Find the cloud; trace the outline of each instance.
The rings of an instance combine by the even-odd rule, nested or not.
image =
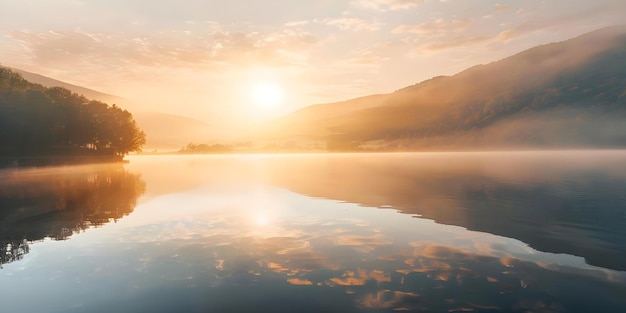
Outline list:
[[[526,18],[526,20],[517,26],[508,29],[499,33],[496,37],[497,40],[506,41],[513,39],[513,38],[540,31],[550,30],[559,31],[566,27],[578,27],[590,22],[595,25],[594,20],[603,20],[605,24],[622,23],[622,15],[616,12],[621,12],[626,9],[626,5],[622,2],[615,2],[614,4],[557,16],[547,17],[541,17],[530,15],[528,11],[523,9],[518,9],[517,14]]]
[[[375,293],[367,294],[356,302],[362,306],[368,308],[381,309],[394,308],[394,311],[406,311],[419,310],[420,308],[419,303],[421,302],[421,298],[418,294],[407,292],[387,290],[380,290]]]
[[[339,28],[340,30],[353,31],[355,32],[360,31],[379,31],[384,24],[379,22],[372,21],[368,21],[363,19],[350,17],[342,17],[340,18],[333,18],[319,19],[307,20],[295,21],[289,22],[284,25],[287,27],[296,27],[308,25],[313,24],[330,26]]]
[[[27,55],[31,63],[40,66],[65,66],[79,63],[110,68],[123,68],[131,65],[135,68],[142,66],[149,67],[164,67],[213,68],[226,65],[244,65],[252,63],[276,66],[299,66],[306,57],[306,51],[317,43],[317,38],[310,33],[291,29],[286,29],[270,33],[248,32],[234,32],[218,30],[203,34],[196,34],[186,31],[172,31],[141,35],[132,35],[125,33],[90,33],[79,31],[51,32],[13,31],[9,36],[17,42],[22,54]]]
[[[19,42],[24,49],[26,53],[31,52],[32,56],[38,61],[44,64],[50,63],[63,62],[71,55],[75,56],[88,54],[93,51],[103,51],[97,49],[103,48],[99,40],[90,35],[79,33],[59,33],[55,32],[37,33],[31,33],[27,31],[14,31],[9,35],[14,39]]]
[[[436,19],[417,24],[403,24],[397,26],[390,31],[394,34],[404,35],[403,42],[418,47],[414,50],[421,52],[430,52],[469,47],[479,45],[501,44],[513,40],[518,40],[522,37],[543,32],[552,32],[556,34],[566,29],[582,28],[586,30],[600,18],[607,21],[614,19],[614,13],[620,6],[613,6],[599,7],[565,13],[554,16],[546,16],[542,14],[524,11],[522,15],[498,27],[485,27],[501,13],[514,10],[509,4],[494,4],[493,12],[476,20],[468,18],[454,19]]]
[[[440,18],[435,20],[413,25],[402,24],[392,29],[392,33],[397,34],[403,34],[407,33],[416,34],[440,34],[454,32],[459,32],[467,30],[472,24],[473,20],[471,19],[454,19],[448,20]]]
[[[356,18],[350,18],[344,17],[346,18],[341,18],[326,20],[324,20],[324,24],[331,26],[335,26],[342,30],[361,31],[377,31],[381,29],[382,23],[374,22],[370,22],[362,19]]]
[[[328,280],[326,285],[334,286],[332,285],[349,286],[362,286],[366,284],[370,280],[376,281],[377,284],[386,283],[390,283],[391,279],[390,275],[386,273],[382,270],[375,269],[369,270],[360,269],[356,271],[347,271],[340,277],[334,277]]]
[[[524,33],[518,29],[509,29],[499,33],[496,37],[499,41],[507,41],[515,37],[519,36]]]
[[[497,12],[501,12],[508,11],[510,9],[510,5],[506,4],[502,4],[499,3],[495,4],[495,9]]]
[[[397,34],[406,34],[416,36],[413,38],[406,38],[404,42],[419,43],[419,50],[426,51],[436,51],[477,44],[490,40],[493,36],[467,35],[469,28],[473,25],[474,20],[469,18],[459,19],[443,19],[442,18],[413,25],[402,24],[392,29],[392,33]]]
[[[306,25],[310,23],[310,21],[306,20],[303,20],[299,21],[293,21],[285,23],[285,26],[290,27],[301,26]]]
[[[389,60],[391,58],[384,56],[380,55],[370,50],[361,50],[354,53],[354,57],[348,60],[349,63],[356,65],[364,65],[379,66],[383,63]]]
[[[487,36],[456,36],[442,40],[432,41],[420,46],[421,51],[437,51],[462,47],[470,46],[478,44],[487,42],[493,39],[493,37]]]
[[[351,246],[357,250],[370,252],[377,248],[383,246],[391,244],[382,238],[382,235],[376,234],[372,236],[349,235],[345,235],[339,236],[335,239],[337,245],[346,246]]]
[[[379,11],[398,10],[410,9],[419,5],[425,1],[422,0],[357,0],[352,2],[353,5],[364,8],[371,9]]]
[[[287,282],[292,285],[313,285],[313,284],[310,280],[304,279],[294,278],[290,278],[292,279],[287,279]]]

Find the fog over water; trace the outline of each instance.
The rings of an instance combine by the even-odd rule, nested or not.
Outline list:
[[[128,164],[32,169],[6,169],[1,171],[0,194],[3,256],[0,273],[0,287],[7,312],[166,312],[175,311],[358,312],[473,310],[477,311],[618,312],[626,307],[626,252],[622,243],[626,238],[626,151],[606,151],[269,155],[177,156],[132,156]]]

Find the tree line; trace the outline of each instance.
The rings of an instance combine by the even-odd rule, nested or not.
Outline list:
[[[145,191],[145,182],[138,174],[130,173],[119,164],[108,164],[95,167],[76,167],[71,173],[54,171],[36,175],[5,175],[0,182],[0,240],[0,265],[19,260],[25,256],[30,250],[28,243],[46,238],[63,241],[72,235],[93,227],[98,227],[120,219],[132,213],[137,204],[137,200]]]
[[[139,129],[131,113],[116,106],[94,100],[90,100],[67,89],[59,87],[48,88],[28,81],[9,69],[0,67],[0,156],[6,157],[43,156],[107,156],[119,158],[133,151],[139,152],[146,141],[145,133]]]

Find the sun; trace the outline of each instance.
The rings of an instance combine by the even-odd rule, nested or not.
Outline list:
[[[272,81],[256,82],[252,87],[251,98],[252,102],[258,107],[266,109],[275,108],[281,105],[284,99],[284,91],[278,83]]]

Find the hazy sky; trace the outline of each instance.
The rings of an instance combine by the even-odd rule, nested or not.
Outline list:
[[[626,0],[595,0],[591,1],[561,0],[542,1],[528,0],[511,1],[467,0],[228,0],[224,1],[196,0],[157,1],[117,0],[0,0],[0,64],[38,73],[71,83],[132,99],[141,105],[155,110],[191,116],[204,120],[228,120],[233,117],[263,118],[287,112],[309,104],[341,100],[369,94],[390,92],[434,76],[453,74],[473,65],[497,60],[539,44],[567,39],[604,26],[623,23]],[[273,109],[261,108],[250,101],[252,86],[264,81],[279,85],[285,91],[284,104]]]

